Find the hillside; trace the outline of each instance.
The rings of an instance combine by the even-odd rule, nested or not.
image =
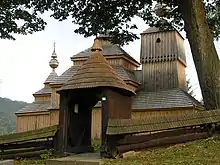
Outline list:
[[[29,104],[28,103],[19,101],[13,101],[9,99],[0,97],[0,135],[10,133],[15,131],[16,126],[16,122],[14,113],[20,109],[21,108],[22,108]]]

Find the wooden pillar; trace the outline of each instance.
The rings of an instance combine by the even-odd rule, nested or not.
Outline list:
[[[107,135],[106,135],[108,124],[108,118],[109,120],[108,112],[109,114],[108,107],[108,100],[106,99],[109,99],[105,96],[104,98],[104,96],[100,99],[102,99],[102,107],[101,118],[102,116],[101,123],[101,143],[100,156],[103,157],[107,157],[107,152],[108,154],[107,147]]]
[[[68,99],[64,93],[63,92],[60,96],[60,105],[59,122],[59,126],[58,133],[56,138],[56,142],[55,149],[56,153],[61,155],[65,155],[67,151],[68,143],[68,125],[68,107],[67,103]]]
[[[83,120],[87,122],[84,122],[85,132],[84,136],[84,140],[83,145],[88,146],[88,148],[91,148],[91,129],[92,113],[92,107],[87,108],[84,110],[87,112],[84,112],[84,117],[83,117],[84,119]]]

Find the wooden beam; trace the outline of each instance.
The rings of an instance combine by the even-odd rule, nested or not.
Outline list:
[[[189,141],[197,140],[198,139],[205,138],[209,137],[209,134],[207,132],[203,132],[201,133],[192,133],[179,136],[173,136],[164,138],[149,140],[148,141],[135,144],[123,145],[117,147],[117,149],[119,153],[123,153],[128,151],[137,150],[146,149],[146,148],[162,146],[168,145],[181,143]]]
[[[0,136],[0,145],[2,144],[15,143],[27,141],[38,139],[46,138],[55,136],[56,131],[57,133],[58,126],[56,125],[48,127],[47,127],[40,129],[33,130],[31,131],[16,133]]]

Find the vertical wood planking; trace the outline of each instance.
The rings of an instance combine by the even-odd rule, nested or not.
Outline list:
[[[143,71],[143,80],[146,91],[155,91],[163,89],[176,88],[183,88],[186,80],[182,77],[185,75],[185,66],[181,67],[178,64],[185,61],[185,55],[183,49],[184,49],[183,40],[179,33],[175,31],[167,31],[165,32],[161,32],[142,34],[141,39],[141,59]],[[157,38],[161,39],[159,43],[157,43]]]

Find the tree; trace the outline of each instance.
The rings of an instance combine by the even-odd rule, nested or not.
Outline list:
[[[194,88],[193,90],[193,85],[191,85],[190,80],[191,79],[187,79],[186,84],[187,82],[187,91],[191,96],[195,97]]]
[[[15,39],[13,35],[14,34],[25,34],[32,33],[38,31],[44,30],[46,23],[39,15],[41,10],[35,10],[36,2],[28,0],[1,0],[0,3],[0,39]],[[44,6],[44,11],[47,10],[46,5],[45,3]]]
[[[52,17],[61,21],[66,19],[72,17],[74,23],[79,25],[79,28],[74,31],[77,33],[82,34],[86,37],[99,34],[104,32],[109,31],[111,36],[115,36],[113,42],[117,42],[121,44],[137,39],[137,35],[131,32],[131,30],[138,27],[131,23],[131,18],[135,16],[141,17],[148,25],[168,29],[175,27],[179,30],[185,30],[189,41],[201,88],[204,101],[205,108],[210,109],[215,109],[220,107],[220,63],[214,44],[213,37],[218,37],[219,35],[219,11],[219,7],[220,1],[218,0],[207,1],[197,0],[157,0],[161,5],[156,6],[157,10],[154,9],[154,1],[150,0],[108,0],[104,1],[100,0],[91,0],[83,1],[79,0],[69,1],[61,1],[56,2],[51,9],[53,12]]]

